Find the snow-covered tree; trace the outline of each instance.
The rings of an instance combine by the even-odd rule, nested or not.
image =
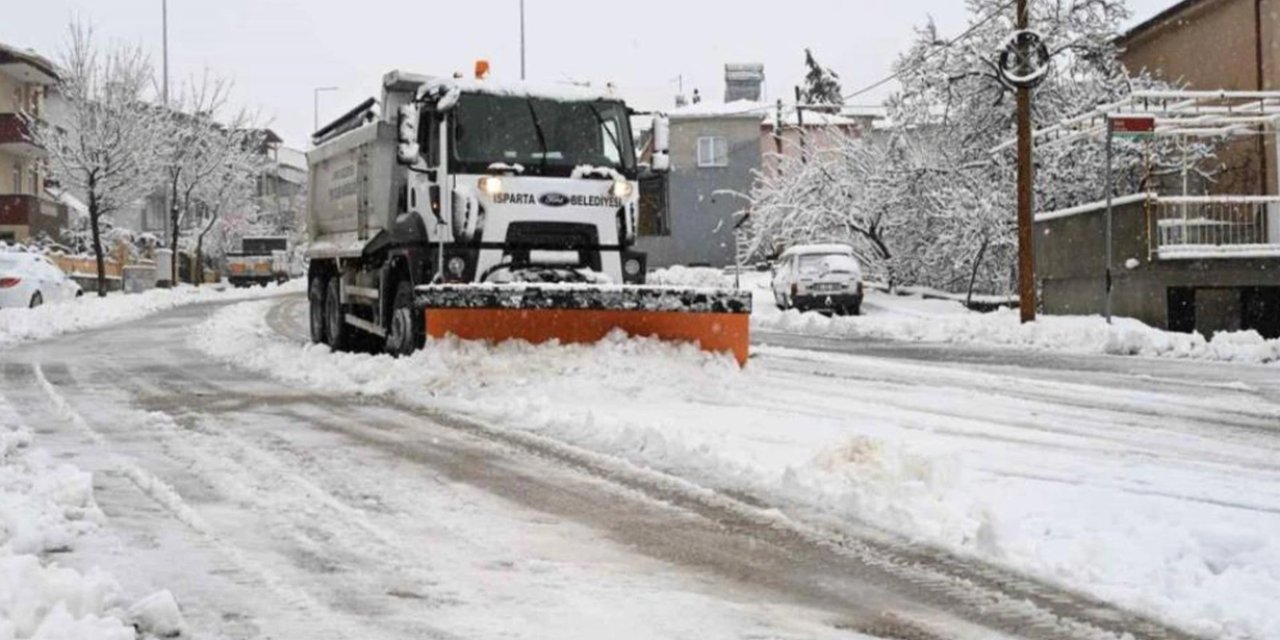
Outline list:
[[[758,246],[845,238],[861,247],[870,266],[892,282],[967,291],[1009,292],[1015,279],[1016,236],[1014,150],[992,154],[992,150],[1016,136],[1013,91],[996,75],[995,60],[1014,28],[1013,10],[1005,0],[966,0],[972,17],[964,38],[944,40],[931,22],[918,31],[917,40],[895,65],[901,87],[888,101],[890,129],[873,134],[879,139],[847,141],[833,158],[807,166],[786,162],[780,175],[762,176],[752,194],[752,232]],[[1114,40],[1128,15],[1123,0],[1043,0],[1031,4],[1031,26],[1042,34],[1053,51],[1053,71],[1033,95],[1035,126],[1055,123],[1119,99],[1136,89],[1158,87],[1148,76],[1131,77],[1118,60]],[[1036,203],[1038,210],[1052,210],[1104,197],[1102,141],[1079,141],[1068,145],[1036,147]],[[1130,192],[1151,186],[1142,182],[1152,175],[1180,172],[1184,154],[1173,141],[1151,143],[1117,141],[1115,192]],[[1193,144],[1186,153],[1193,171],[1210,175],[1212,148]]]
[[[184,84],[171,104],[165,122],[165,143],[162,147],[165,185],[169,206],[170,248],[177,257],[184,225],[197,223],[195,210],[201,203],[196,194],[208,182],[215,179],[224,160],[226,136],[222,124],[217,121],[227,101],[230,85],[227,81],[212,78],[206,70],[200,80],[192,80]],[[171,277],[176,283],[178,261],[174,260]]]
[[[103,222],[114,213],[135,202],[156,185],[158,148],[163,134],[161,110],[147,101],[147,89],[151,83],[153,69],[139,46],[115,45],[101,50],[96,42],[91,27],[74,22],[69,29],[68,43],[60,58],[60,79],[56,89],[65,105],[65,119],[55,124],[33,119],[31,123],[34,139],[47,150],[50,175],[64,188],[83,195],[88,209],[88,229],[97,266],[97,289],[100,296],[106,296]]]
[[[811,49],[805,49],[805,62],[807,70],[801,96],[803,102],[813,105],[831,105],[833,112],[844,103],[842,89],[838,74],[831,69],[820,65],[815,58]]]
[[[220,239],[225,240],[227,227],[240,224],[243,219],[251,219],[257,214],[256,180],[265,163],[265,157],[259,152],[263,136],[260,129],[247,127],[248,119],[242,115],[233,121],[239,126],[212,129],[203,148],[209,159],[210,172],[196,186],[190,196],[199,202],[204,213],[195,241],[194,252],[197,271],[193,279],[198,285],[203,279],[204,252],[206,237],[215,230],[222,231]],[[225,252],[225,243],[219,243],[219,253]]]

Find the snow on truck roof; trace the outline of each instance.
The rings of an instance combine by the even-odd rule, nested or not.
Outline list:
[[[827,254],[836,254],[853,255],[853,250],[851,246],[840,244],[814,244],[810,245],[797,245],[786,250],[779,258],[784,258],[796,255]]]
[[[453,92],[543,99],[562,102],[580,102],[612,100],[620,101],[621,97],[608,88],[603,89],[594,87],[565,84],[541,84],[517,81],[513,82],[450,78],[433,78],[424,84],[418,94],[419,99],[432,95],[441,95]]]

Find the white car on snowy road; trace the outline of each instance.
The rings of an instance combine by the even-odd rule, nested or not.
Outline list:
[[[0,308],[33,308],[49,302],[58,302],[72,299],[82,295],[81,287],[47,257],[35,254],[6,252],[0,254]]]
[[[829,245],[801,245],[790,248],[775,263],[772,276],[772,288],[777,306],[783,310],[794,308],[800,311],[817,310],[840,314],[860,315],[863,296],[863,288],[860,265],[850,246],[833,244]]]

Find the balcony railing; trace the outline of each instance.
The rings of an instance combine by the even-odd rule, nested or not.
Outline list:
[[[41,149],[34,141],[27,121],[21,116],[17,114],[0,114],[0,150],[13,151],[26,155],[37,152]]]
[[[0,225],[29,225],[32,217],[38,210],[40,204],[37,196],[27,195],[0,195]]]
[[[1159,196],[1148,201],[1148,211],[1151,223],[1150,240],[1153,255],[1161,259],[1182,259],[1268,257],[1280,257],[1280,196]]]

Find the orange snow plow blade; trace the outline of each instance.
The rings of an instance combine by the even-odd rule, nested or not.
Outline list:
[[[425,312],[426,335],[438,339],[449,335],[468,340],[502,341],[515,339],[538,343],[556,340],[562,343],[593,343],[617,329],[629,335],[653,337],[663,340],[696,343],[705,351],[731,353],[743,367],[748,358],[751,300],[748,292],[650,287],[605,287],[585,285],[443,285],[418,288],[418,306]]]

